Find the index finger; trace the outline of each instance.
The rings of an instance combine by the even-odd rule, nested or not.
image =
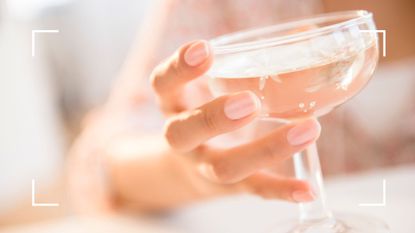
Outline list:
[[[153,88],[157,95],[161,107],[164,112],[178,112],[184,109],[183,108],[179,100],[180,92],[185,84],[203,74],[210,68],[213,59],[211,49],[207,41],[201,40],[186,44],[178,49],[173,55],[155,68],[151,76],[151,83]]]

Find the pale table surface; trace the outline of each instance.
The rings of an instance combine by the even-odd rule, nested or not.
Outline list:
[[[36,233],[45,233],[60,232],[64,233],[91,232],[97,232],[101,233],[112,232],[128,233],[145,232],[151,233],[156,232],[227,233],[265,233],[279,222],[286,219],[294,219],[298,213],[297,205],[276,201],[266,201],[259,198],[248,196],[236,196],[198,204],[181,210],[171,215],[156,219],[148,220],[136,218],[119,216],[102,219],[82,219],[71,217],[44,223],[16,228],[2,229],[0,232],[17,233],[29,232]],[[415,166],[406,166],[337,177],[326,180],[326,187],[330,206],[335,211],[350,212],[367,215],[375,216],[386,221],[390,227],[393,233],[415,233]],[[384,206],[364,207],[358,204],[365,203],[383,203],[383,180],[386,180],[386,197]]]

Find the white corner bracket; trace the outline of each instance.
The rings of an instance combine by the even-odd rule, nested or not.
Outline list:
[[[381,33],[382,35],[382,56],[385,57],[386,57],[386,30],[359,30],[362,32],[370,32]]]
[[[31,51],[32,53],[32,57],[35,57],[35,48],[36,34],[39,33],[59,33],[59,30],[32,30],[31,37],[31,41],[32,47]]]
[[[59,207],[59,203],[36,203],[35,196],[35,179],[32,179],[32,207]]]
[[[382,202],[378,203],[360,203],[359,206],[364,207],[385,207],[386,205],[386,181],[384,178],[382,184],[383,184],[382,191]]]

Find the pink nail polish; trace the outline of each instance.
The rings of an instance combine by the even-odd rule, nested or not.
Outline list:
[[[232,120],[236,120],[241,119],[255,112],[259,107],[259,101],[257,97],[253,94],[250,92],[244,92],[239,94],[232,96],[231,95],[227,101],[226,101],[224,109],[224,112],[227,117]]]
[[[290,144],[294,146],[296,146],[304,144],[318,137],[319,134],[321,129],[320,125],[317,121],[313,120],[308,120],[306,121],[301,123],[295,126],[288,131],[287,135],[287,139]]]
[[[309,191],[296,191],[292,193],[292,197],[294,201],[299,202],[309,202],[314,200],[315,198],[315,196],[313,192]]]
[[[186,63],[190,66],[197,66],[203,63],[209,55],[209,47],[206,41],[199,41],[190,46],[187,50],[184,55],[184,59]]]

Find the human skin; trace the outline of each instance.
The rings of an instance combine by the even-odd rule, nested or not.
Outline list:
[[[172,146],[163,134],[146,135],[142,132],[109,132],[108,125],[114,124],[124,126],[125,122],[115,115],[122,115],[130,109],[136,107],[135,102],[142,97],[136,89],[137,78],[143,76],[143,67],[147,67],[146,60],[140,56],[144,51],[149,54],[155,52],[149,49],[157,45],[152,45],[155,39],[148,39],[140,49],[129,59],[121,76],[121,84],[114,87],[113,94],[105,107],[93,114],[85,120],[84,129],[76,144],[79,149],[75,154],[87,154],[87,158],[92,152],[85,148],[95,147],[98,156],[107,158],[109,175],[108,182],[104,184],[110,188],[110,197],[120,207],[129,206],[136,210],[165,210],[193,201],[198,201],[213,197],[244,192],[248,192],[267,198],[292,200],[293,186],[306,192],[310,191],[306,183],[290,179],[264,176],[258,169],[241,179],[242,172],[238,169],[239,178],[232,182],[225,182],[212,179],[212,177],[197,168],[203,163],[208,164],[199,158],[211,158],[210,154],[204,151],[203,140],[198,140],[186,143],[187,140],[179,140],[180,145]],[[414,7],[406,7],[393,1],[387,4],[388,0],[383,0],[378,4],[374,4],[370,1],[323,1],[325,10],[367,9],[375,12],[376,20],[381,28],[389,29],[396,31],[388,35],[388,60],[398,59],[413,54],[413,46],[401,42],[414,38],[407,26],[402,26],[402,22],[409,24],[414,21],[407,19],[415,16],[409,11]],[[167,98],[160,98],[166,92],[156,88],[160,101],[160,105],[166,114],[168,125],[183,119],[180,131],[195,131],[194,123],[187,124],[192,120],[196,122],[203,122],[204,117],[187,117],[192,115],[190,109],[180,108],[177,112],[167,107],[181,105],[179,101],[175,103],[167,101],[172,99],[179,100],[178,96]],[[168,68],[180,63],[188,45],[185,45],[165,63],[160,65],[157,72],[160,82],[166,84],[169,76]],[[82,208],[92,204],[97,210],[106,205],[96,204],[100,202],[97,193],[95,188],[93,192],[81,195],[85,203]],[[187,76],[186,81],[196,78],[197,74],[202,74],[209,65],[201,65],[194,67],[187,67],[193,75]],[[228,131],[237,124],[246,124],[254,117],[255,113],[233,123],[225,120]],[[275,141],[279,138],[284,143],[284,131],[275,131],[269,141]],[[401,13],[403,9],[394,10],[395,14],[391,18],[390,11],[398,7],[405,8],[405,14]],[[218,109],[223,109],[223,101],[215,102]],[[87,190],[81,188],[76,191],[83,194],[82,190]],[[399,0],[408,4],[412,1]],[[97,140],[102,136],[107,140]],[[391,24],[400,24],[399,28]],[[401,29],[398,33],[395,29]],[[257,150],[261,149],[258,145]]]
[[[263,170],[290,158],[294,153],[303,150],[317,139],[320,133],[320,126],[318,122],[311,119],[283,126],[262,137],[243,145],[226,149],[209,148],[204,142],[218,135],[235,130],[252,121],[260,111],[260,102],[254,94],[246,91],[220,97],[195,108],[189,108],[182,102],[183,88],[189,81],[196,79],[208,70],[213,60],[209,44],[204,41],[195,41],[182,46],[169,58],[155,68],[150,78],[161,109],[166,117],[164,134],[147,135],[130,130],[104,133],[102,129],[112,124],[124,124],[114,116],[114,110],[105,109],[87,122],[85,132],[78,140],[79,153],[85,152],[82,146],[89,147],[94,144],[97,150],[91,150],[104,160],[107,177],[105,187],[111,193],[110,197],[117,207],[124,207],[145,211],[164,211],[192,202],[219,196],[240,193],[250,193],[271,199],[280,199],[295,202],[306,202],[314,200],[314,195],[308,184],[304,181],[262,172]],[[106,134],[107,140],[95,140],[94,136],[101,137]],[[91,132],[98,128],[99,135]]]

